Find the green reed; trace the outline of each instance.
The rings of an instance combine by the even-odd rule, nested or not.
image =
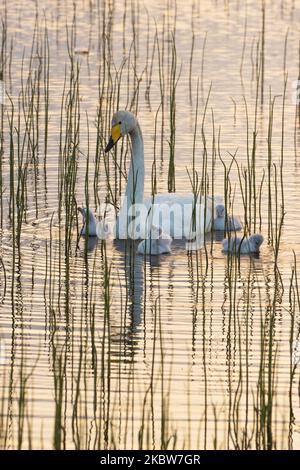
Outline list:
[[[289,421],[288,444],[288,448],[289,450],[293,449],[293,429],[295,422],[295,417],[293,403],[293,389],[295,382],[295,377],[297,366],[299,362],[299,339],[300,333],[299,326],[296,322],[297,315],[300,311],[300,302],[299,287],[297,265],[297,259],[294,252],[294,263],[293,263],[289,289],[289,309],[291,321],[290,336],[289,343],[290,363],[289,398]]]
[[[0,82],[2,87],[1,92],[2,97],[3,101],[5,97],[4,85],[6,77],[6,64],[7,60],[6,56],[7,50],[7,25],[6,23],[7,19],[6,14],[4,18],[1,22],[1,37],[0,60]],[[3,133],[4,129],[4,115],[5,115],[3,103],[0,103],[0,206],[1,214],[0,219],[1,229],[3,226],[3,194],[4,190],[3,183],[3,167],[4,143],[4,137]]]
[[[171,303],[166,308],[160,280],[164,279],[169,260],[162,260],[162,266],[152,266],[151,261],[137,257],[135,243],[127,243],[121,255],[106,242],[99,242],[94,253],[88,252],[88,239],[75,246],[76,200],[84,195],[86,207],[98,207],[103,200],[112,202],[117,211],[124,183],[130,148],[126,140],[115,149],[112,159],[103,157],[113,111],[124,105],[141,116],[144,108],[141,98],[145,92],[148,109],[154,108],[154,152],[150,184],[152,196],[158,192],[161,180],[157,149],[160,140],[162,158],[167,116],[170,128],[169,147],[168,190],[175,191],[175,153],[178,134],[176,128],[179,49],[176,36],[177,6],[168,1],[162,28],[156,27],[151,45],[151,23],[147,12],[146,60],[143,56],[141,36],[142,12],[139,2],[126,3],[123,13],[123,61],[116,65],[113,38],[114,2],[97,4],[98,48],[96,54],[99,88],[94,130],[92,114],[81,107],[81,68],[73,53],[79,34],[75,8],[73,23],[67,30],[68,54],[60,111],[57,194],[45,247],[45,279],[41,282],[45,308],[45,336],[49,337],[50,377],[53,382],[53,449],[63,449],[72,446],[77,449],[112,449],[117,448],[170,449],[193,445],[194,439],[191,418],[194,407],[192,373],[187,374],[187,433],[181,442],[181,422],[173,423],[176,375],[173,349],[169,346],[165,322]],[[197,407],[199,430],[197,438],[202,448],[273,449],[287,444],[292,449],[296,376],[293,342],[298,338],[299,300],[296,257],[294,257],[287,302],[283,292],[284,278],[280,263],[280,253],[286,202],[284,197],[285,127],[287,77],[285,73],[281,112],[281,142],[278,162],[274,160],[273,126],[279,100],[270,93],[266,168],[258,172],[258,101],[263,102],[266,6],[262,2],[262,35],[254,59],[255,39],[251,51],[252,72],[256,69],[255,105],[252,113],[245,97],[247,161],[244,167],[239,158],[241,151],[228,152],[221,145],[221,128],[215,120],[214,110],[208,113],[211,86],[204,107],[201,128],[202,153],[197,161],[199,97],[204,96],[206,35],[203,43],[200,75],[197,83],[193,130],[192,171],[188,174],[195,200],[205,198],[205,219],[208,209],[205,196],[212,195],[212,201],[219,188],[215,180],[222,170],[226,212],[231,213],[237,197],[241,198],[244,211],[244,235],[267,228],[272,261],[262,269],[258,258],[243,259],[230,255],[224,259],[226,266],[223,297],[213,288],[218,279],[215,251],[221,248],[211,237],[211,258],[206,249],[188,253],[187,261],[191,301],[189,358],[201,381],[203,402]],[[42,211],[40,192],[40,153],[44,154],[44,185],[49,188],[50,163],[50,109],[54,99],[50,89],[50,71],[51,33],[45,20],[44,30],[36,16],[29,60],[24,52],[20,93],[17,99],[9,96],[7,109],[1,108],[1,165],[0,170],[1,228],[5,221],[3,194],[7,193],[13,263],[7,263],[7,254],[1,253],[1,273],[4,285],[1,309],[9,297],[12,316],[12,337],[11,362],[5,372],[4,388],[0,403],[0,441],[3,448],[11,446],[12,423],[16,430],[13,439],[16,448],[37,447],[32,435],[36,431],[30,391],[34,369],[30,369],[26,344],[21,279],[23,257],[22,244],[31,209],[37,219]],[[287,305],[290,318],[288,391],[289,395],[289,435],[281,444],[278,436],[276,411],[280,393],[277,389],[280,376],[280,318]],[[221,304],[223,357],[227,379],[222,405],[215,404],[210,383],[210,360],[215,345],[211,342],[217,300]],[[192,98],[192,76],[196,68],[197,46],[192,17],[192,42],[189,60],[188,87]],[[3,21],[0,66],[5,75],[9,75],[7,29]],[[147,364],[145,386],[141,386],[138,353]],[[240,73],[245,70],[246,20]],[[210,144],[206,122],[209,113],[212,123]],[[3,173],[3,155],[7,155],[8,174]],[[233,100],[235,125],[238,118],[237,101]],[[125,32],[131,27],[129,51]],[[263,205],[266,184],[267,211]],[[16,325],[22,338],[19,343],[15,330]],[[259,338],[258,353],[254,346],[255,338]],[[158,101],[151,91],[159,89]],[[81,148],[84,133],[87,149]],[[192,14],[201,6],[193,3]],[[172,291],[173,273],[168,280]],[[286,73],[286,36],[284,69]],[[7,141],[3,136],[7,124]],[[228,163],[223,152],[231,156]],[[96,135],[93,147],[93,129]]]
[[[192,7],[191,18],[191,27],[192,35],[191,44],[191,48],[189,64],[189,92],[190,102],[192,105],[192,78],[193,62],[193,58],[195,46],[195,39],[194,20],[194,12],[195,6],[193,1]]]
[[[260,63],[260,83],[261,87],[260,94],[260,98],[261,104],[263,104],[264,98],[264,86],[265,64],[265,37],[266,25],[265,27],[266,19],[266,7],[265,0],[262,0],[261,3],[262,20],[261,33],[261,42]]]

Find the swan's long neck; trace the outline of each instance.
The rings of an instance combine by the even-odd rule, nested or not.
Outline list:
[[[142,204],[144,195],[144,148],[142,134],[138,123],[134,130],[130,134],[132,146],[132,156],[130,166],[125,193],[120,212],[117,220],[116,229],[116,238],[127,238],[128,236],[130,226],[135,217],[136,212],[133,210],[137,204]]]
[[[138,123],[135,128],[130,134],[132,146],[132,155],[125,194],[127,198],[127,206],[129,207],[133,204],[139,204],[143,202],[144,194],[144,148],[142,135],[141,130]]]
[[[89,208],[89,210],[87,214],[86,226],[88,225],[89,236],[95,236],[97,232],[97,222],[93,213]],[[87,232],[87,227],[86,227],[85,228],[85,232]]]

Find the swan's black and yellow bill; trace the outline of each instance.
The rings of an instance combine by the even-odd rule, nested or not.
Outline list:
[[[109,152],[114,146],[122,136],[121,131],[121,126],[118,122],[118,124],[114,125],[111,130],[111,136],[107,145],[105,149],[105,153]]]

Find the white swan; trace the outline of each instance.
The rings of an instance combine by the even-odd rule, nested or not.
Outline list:
[[[80,235],[86,236],[88,234],[89,237],[97,237],[100,239],[105,239],[109,237],[110,233],[110,229],[108,223],[104,220],[96,220],[95,216],[90,208],[84,208],[78,207],[78,211],[80,212],[83,217],[84,224],[81,230]]]
[[[215,231],[225,231],[225,228],[230,231],[238,231],[242,229],[242,225],[240,221],[237,217],[233,216],[229,216],[226,214],[225,207],[223,204],[217,204],[215,208],[215,212],[216,216],[214,220],[213,226]]]
[[[230,239],[225,239],[222,243],[224,252],[231,252],[237,254],[243,254],[258,253],[261,246],[265,238],[260,234],[254,234],[249,237],[239,238],[234,237]]]
[[[198,238],[211,229],[212,216],[214,212],[213,202],[212,198],[200,196],[195,205],[195,198],[193,193],[182,194],[168,193],[160,194],[144,199],[144,148],[142,134],[140,127],[135,116],[130,111],[119,111],[114,114],[112,121],[111,137],[105,150],[106,154],[118,141],[122,137],[129,134],[132,145],[132,155],[126,188],[114,231],[115,238],[126,238],[130,237],[135,239],[148,238],[152,225],[159,227],[174,238],[192,238],[195,234]]]
[[[150,238],[146,239],[139,243],[137,250],[138,254],[161,255],[159,254],[171,253],[172,237],[164,232],[160,227],[151,226],[151,233]]]

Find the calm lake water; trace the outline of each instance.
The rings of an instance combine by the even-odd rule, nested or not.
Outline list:
[[[296,278],[293,270],[300,253],[300,158],[294,92],[299,73],[299,3],[294,1],[265,1],[265,25],[260,1],[162,1],[137,1],[77,1],[75,10],[72,1],[34,1],[13,0],[1,3],[3,80],[7,94],[2,108],[3,148],[1,171],[2,225],[0,233],[0,361],[1,381],[0,404],[0,448],[218,448],[300,448],[299,369],[300,348],[298,343],[299,313]],[[88,191],[91,207],[118,193],[125,185],[111,155],[104,157],[103,147],[109,137],[109,121],[116,107],[136,110],[144,138],[146,171],[145,194],[151,194],[151,171],[155,153],[158,191],[167,191],[170,129],[170,77],[172,73],[173,39],[176,46],[176,100],[175,183],[177,192],[192,191],[187,169],[191,172],[198,84],[199,98],[195,161],[200,175],[203,161],[202,117],[211,85],[204,127],[207,149],[209,190],[224,198],[224,168],[220,156],[228,169],[234,152],[240,168],[247,168],[247,123],[245,106],[247,102],[250,157],[254,131],[256,136],[255,170],[257,206],[256,229],[266,237],[259,256],[230,260],[221,251],[221,240],[208,237],[206,248],[189,254],[182,242],[174,241],[171,254],[146,259],[136,254],[136,247],[118,241],[98,242],[87,251],[82,238],[77,245],[76,216],[67,239],[68,215],[68,177],[62,171],[62,149],[66,141],[68,119],[80,119],[76,156],[78,167],[75,184],[76,204],[85,205]],[[268,243],[268,143],[270,98],[276,96],[273,111],[271,200],[275,211],[275,177],[283,157],[284,220],[276,266],[273,245]],[[66,102],[70,88],[70,62],[67,36],[75,70],[79,64],[78,108],[72,108],[69,117]],[[244,208],[237,168],[233,163],[230,179],[234,213],[244,218]],[[25,207],[17,202],[25,162]],[[26,136],[26,112],[34,93],[33,118]],[[282,108],[285,72],[287,76],[283,133]],[[117,102],[117,76],[125,57],[124,65]],[[278,175],[278,214],[282,202]],[[49,79],[48,102],[45,106],[45,85]],[[216,155],[214,176],[211,169],[212,155]],[[120,163],[125,173],[129,156]],[[24,161],[18,160],[24,142]],[[163,82],[164,106],[160,106]],[[97,132],[97,113],[102,121]],[[117,162],[122,152],[118,143]],[[19,213],[24,214],[18,229]],[[45,131],[48,135],[45,157]],[[71,134],[69,148],[74,144]],[[62,201],[59,223],[60,196]]]

